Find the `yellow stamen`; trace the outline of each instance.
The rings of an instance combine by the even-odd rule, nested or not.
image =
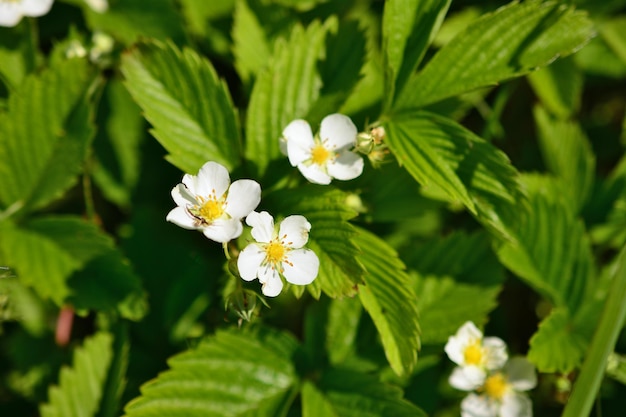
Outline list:
[[[502,399],[508,388],[508,383],[505,377],[500,373],[496,373],[486,379],[484,386],[484,390],[487,395],[497,400]]]
[[[267,257],[267,261],[272,264],[275,264],[282,261],[284,257],[285,253],[285,248],[280,241],[272,241],[267,245],[265,249]]]
[[[331,152],[326,149],[320,142],[312,147],[311,154],[311,158],[312,162],[318,165],[324,165],[331,156]]]
[[[207,199],[200,197],[198,199],[201,205],[197,208],[197,212],[198,216],[202,218],[205,222],[209,223],[223,216],[224,212],[224,205],[223,201],[218,201],[213,195]]]
[[[481,346],[480,341],[475,341],[465,348],[464,355],[465,363],[468,365],[481,365],[483,358],[483,354]]]

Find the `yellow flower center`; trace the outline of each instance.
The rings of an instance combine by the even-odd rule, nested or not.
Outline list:
[[[317,143],[311,150],[311,158],[312,162],[318,165],[324,165],[331,156],[331,152],[324,147],[321,143]]]
[[[267,261],[271,264],[275,264],[283,260],[285,253],[285,248],[280,241],[271,241],[266,247],[265,252],[266,250]]]
[[[224,212],[224,208],[222,203],[212,199],[209,199],[200,207],[199,212],[201,216],[205,219],[210,222],[222,216]]]
[[[464,355],[465,363],[469,365],[479,365],[482,363],[483,357],[482,347],[481,346],[480,341],[475,341],[465,348]]]
[[[484,385],[484,389],[487,395],[497,400],[502,399],[508,388],[508,383],[506,378],[501,373],[497,373],[487,378]]]

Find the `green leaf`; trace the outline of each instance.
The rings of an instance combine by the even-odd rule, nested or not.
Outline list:
[[[382,27],[383,37],[383,52],[385,56],[386,86],[386,103],[387,107],[391,104],[397,92],[401,91],[409,77],[415,70],[425,54],[427,48],[433,40],[441,24],[450,4],[450,0],[429,0],[425,1],[411,0],[393,0],[385,2]]]
[[[380,382],[377,377],[363,373],[344,370],[329,370],[323,374],[316,388],[311,386],[303,388],[303,416],[318,416],[357,417],[426,417],[425,413],[419,408],[402,398],[402,392],[399,388]],[[313,414],[317,411],[332,410],[332,414]]]
[[[411,78],[402,92],[395,107],[396,111],[419,108],[438,101],[479,88],[490,86],[511,78],[525,74],[541,66],[545,66],[558,57],[571,54],[586,44],[593,35],[592,24],[584,12],[576,11],[572,8],[556,2],[543,2],[535,0],[521,3],[513,3],[483,16],[471,24],[438,52],[422,71]]]
[[[328,318],[326,328],[326,341],[325,346],[328,353],[330,363],[335,365],[341,363],[354,353],[359,324],[362,313],[362,306],[358,299],[345,297],[345,298],[331,300],[328,310]]]
[[[578,213],[586,201],[591,191],[594,179],[595,167],[595,158],[590,144],[584,132],[577,122],[552,118],[542,107],[537,106],[534,110],[534,116],[537,124],[539,143],[543,158],[549,170],[560,180],[562,192],[566,194],[566,198],[574,213]]]
[[[552,113],[562,119],[574,116],[579,110],[582,96],[583,82],[583,75],[575,63],[573,57],[569,57],[555,61],[550,65],[537,71],[533,72],[528,75],[528,79],[535,92],[540,98],[545,107]]]
[[[127,322],[118,322],[113,326],[112,331],[114,338],[112,347],[113,355],[102,397],[101,406],[96,417],[117,417],[121,415],[122,397],[126,388],[126,375],[129,364],[130,343],[129,336],[129,327]]]
[[[317,69],[318,60],[323,56],[326,33],[330,25],[336,24],[336,20],[332,19],[324,24],[315,21],[305,29],[298,25],[294,27],[288,40],[279,39],[276,43],[274,52],[267,68],[258,75],[253,88],[246,120],[246,148],[245,153],[247,160],[256,162],[259,175],[264,174],[270,162],[280,156],[279,140],[283,130],[291,120],[305,117],[319,97],[322,81]]]
[[[312,383],[305,381],[301,390],[302,406],[302,417],[317,417],[321,416],[330,417],[340,417],[334,410],[332,405],[316,387]]]
[[[56,199],[76,182],[76,177],[81,170],[93,132],[90,120],[90,107],[87,101],[87,91],[94,79],[83,60],[74,59],[66,61],[38,75],[29,76],[10,97],[8,104],[8,112],[0,114],[0,158],[3,162],[0,166],[0,177],[4,179],[0,192],[0,202],[6,207],[15,204],[30,210],[41,207]]]
[[[496,253],[503,264],[534,289],[552,302],[555,306],[565,308],[571,313],[576,312],[587,297],[592,287],[592,280],[595,274],[593,259],[589,242],[582,222],[574,217],[570,208],[554,192],[555,188],[549,187],[551,179],[538,177],[532,183],[532,177],[525,182],[530,189],[528,206],[520,207],[519,217],[514,231],[515,239],[504,242]]]
[[[99,408],[108,371],[112,358],[112,346],[113,338],[109,333],[99,333],[85,340],[83,347],[77,349],[74,354],[72,368],[63,368],[60,374],[59,385],[49,389],[49,402],[40,406],[41,417],[76,417],[93,416]]]
[[[373,234],[361,229],[356,241],[363,252],[360,258],[366,270],[364,277],[365,284],[359,286],[359,295],[364,307],[372,318],[381,337],[386,356],[393,370],[399,375],[405,375],[410,373],[417,362],[417,352],[420,347],[420,324],[418,320],[417,297],[412,288],[412,283],[396,253],[387,243]]]
[[[626,26],[626,16],[622,15],[602,23],[599,28],[601,34],[605,41],[614,52],[617,57],[626,65],[626,35],[623,30]]]
[[[235,67],[240,77],[244,83],[249,82],[258,72],[264,68],[271,56],[271,48],[262,26],[255,14],[248,5],[246,0],[240,0],[236,2],[232,35],[234,44],[233,47],[233,53],[235,57]]]
[[[321,262],[318,277],[306,287],[315,298],[319,298],[321,291],[333,298],[345,296],[352,296],[356,294],[356,284],[362,283],[363,275],[363,267],[357,259],[360,255],[360,251],[354,241],[357,231],[348,221],[357,214],[346,205],[346,194],[330,187],[309,185],[296,189],[282,190],[269,195],[264,198],[264,203],[274,209],[269,211],[275,214],[279,213],[285,216],[299,214],[305,216],[312,225],[307,246],[315,252]]]
[[[190,49],[181,51],[171,44],[156,43],[139,44],[132,51],[123,56],[122,69],[127,81],[126,86],[143,111],[146,118],[153,126],[152,133],[169,153],[167,159],[184,172],[195,174],[208,159],[219,162],[231,170],[239,164],[240,150],[240,135],[237,114],[233,106],[226,84],[220,80],[209,62]]]
[[[0,27],[0,78],[10,90],[16,87],[21,83],[25,76],[31,72],[35,67],[36,62],[36,45],[34,37],[34,32],[29,21],[25,20],[23,23],[11,28]]]
[[[226,331],[219,331],[213,336],[203,340],[197,348],[175,356],[168,361],[171,369],[161,374],[154,380],[144,385],[141,390],[142,395],[129,403],[125,409],[126,417],[138,417],[162,415],[188,417],[200,416],[204,417],[215,416],[221,417],[247,415],[266,403],[289,395],[297,379],[291,359],[297,347],[297,342],[287,334],[267,329],[245,330],[232,328]],[[265,415],[282,415],[277,409]]]
[[[626,76],[626,63],[620,60],[602,37],[596,37],[585,47],[573,56],[577,64],[585,73],[618,79],[620,79]]]
[[[452,120],[429,112],[418,111],[390,120],[384,125],[387,133],[387,143],[399,162],[426,190],[430,187],[443,192],[451,201],[460,202],[481,221],[506,236],[508,227],[505,223],[511,209],[521,198],[521,192],[517,180],[517,172],[504,153]]]

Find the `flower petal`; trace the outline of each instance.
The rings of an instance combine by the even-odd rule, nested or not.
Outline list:
[[[283,131],[283,137],[286,141],[287,147],[287,154],[291,165],[295,166],[311,158],[311,149],[314,145],[313,133],[309,124],[304,120],[299,119],[291,122]]]
[[[309,232],[311,229],[311,225],[304,216],[298,215],[292,215],[287,217],[280,223],[279,234],[279,239],[281,239],[288,248],[300,248],[304,246],[308,240]]]
[[[212,161],[209,161],[202,166],[196,178],[196,185],[195,194],[207,197],[214,194],[218,199],[227,191],[230,183],[230,178],[227,169],[222,165]]]
[[[202,228],[204,235],[211,240],[221,243],[229,242],[231,240],[240,236],[243,230],[243,227],[240,220],[236,219],[219,219],[214,221],[209,225]]]
[[[485,351],[485,359],[486,361],[485,366],[490,370],[494,370],[502,368],[506,363],[508,358],[507,347],[506,343],[501,339],[497,337],[487,337],[483,339],[483,347]]]
[[[283,287],[283,283],[276,269],[268,265],[266,268],[262,268],[259,277],[259,281],[263,283],[262,288],[263,294],[269,297],[275,297],[279,295]]]
[[[465,391],[472,391],[480,387],[484,384],[486,377],[486,372],[482,369],[476,366],[466,366],[462,367],[460,366],[455,368],[449,378],[449,382],[451,386],[457,389]]]
[[[17,3],[9,2],[0,2],[0,26],[7,27],[12,27],[16,25],[21,20],[22,16],[22,11]]]
[[[331,178],[319,165],[315,164],[308,165],[300,164],[299,163],[298,168],[304,177],[312,183],[325,185],[330,184]]]
[[[272,216],[268,212],[264,211],[259,213],[253,211],[247,216],[246,221],[247,224],[252,227],[251,235],[258,242],[265,243],[269,243],[274,236],[274,221]]]
[[[22,0],[21,5],[22,11],[25,16],[37,17],[48,13],[52,6],[54,0]]]
[[[498,404],[490,400],[485,396],[480,396],[473,393],[465,397],[461,404],[461,417],[498,417]]]
[[[241,278],[247,281],[251,281],[257,278],[260,267],[261,269],[261,264],[265,258],[266,254],[258,245],[253,243],[246,246],[240,253],[237,262],[237,264]]]
[[[482,339],[482,333],[470,320],[462,325],[454,336],[450,336],[444,348],[444,349],[450,360],[451,360],[458,365],[465,365],[465,348],[473,341]]]
[[[253,180],[244,179],[233,182],[229,189],[226,201],[226,212],[233,218],[241,219],[245,217],[253,211],[257,207],[260,202],[261,196],[261,189],[259,184]]]
[[[332,114],[327,116],[322,120],[320,128],[320,139],[324,142],[328,144],[329,148],[337,151],[354,146],[356,144],[357,128],[349,117],[341,114]]]
[[[190,230],[194,230],[198,229],[196,221],[193,217],[189,215],[186,209],[182,207],[176,207],[170,211],[166,217],[166,221],[171,222],[185,229]]]
[[[509,360],[504,367],[509,382],[514,389],[518,391],[526,391],[535,387],[537,383],[537,377],[534,365],[525,358],[523,357],[514,357]]]
[[[315,252],[309,249],[298,249],[289,252],[286,258],[289,263],[285,262],[282,263],[284,276],[287,281],[293,284],[300,285],[305,285],[309,284],[317,277],[319,269],[319,259],[315,253]]]
[[[353,152],[345,151],[340,153],[338,157],[328,163],[327,168],[329,175],[334,178],[341,180],[350,180],[360,176],[363,171],[364,165],[363,158],[359,155]]]
[[[532,402],[526,394],[520,393],[511,393],[503,397],[499,412],[499,417],[532,417]]]
[[[175,203],[180,207],[186,208],[189,205],[196,205],[197,203],[196,198],[192,195],[184,184],[179,184],[171,190],[171,195]]]

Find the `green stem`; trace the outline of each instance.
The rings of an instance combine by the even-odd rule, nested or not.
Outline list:
[[[607,360],[614,347],[623,325],[626,314],[626,248],[620,253],[617,272],[614,276],[607,300],[595,334],[592,340],[579,375],[575,383],[572,393],[561,417],[573,417],[588,416],[591,411],[607,366]]]
[[[226,259],[229,261],[231,260],[231,258],[228,247],[228,242],[223,242],[225,243],[222,243],[223,248]]]

